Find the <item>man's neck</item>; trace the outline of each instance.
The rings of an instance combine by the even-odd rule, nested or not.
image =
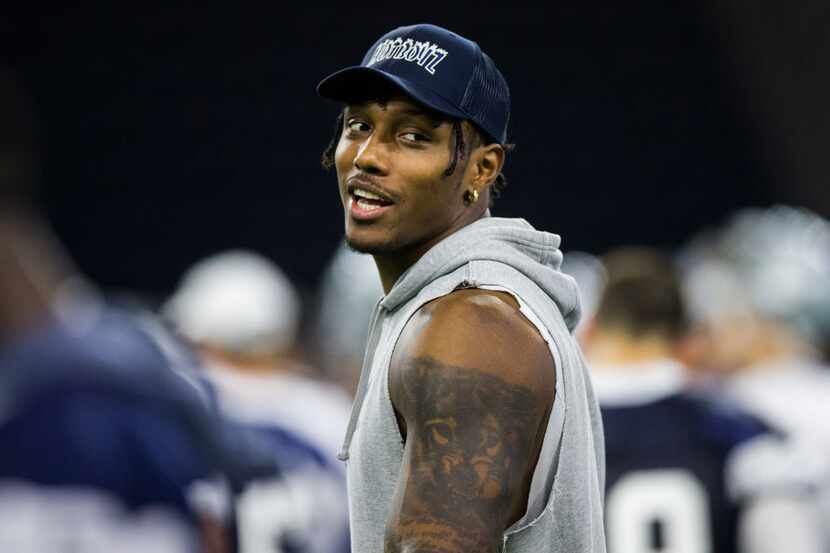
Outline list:
[[[461,219],[444,232],[424,242],[397,252],[385,254],[372,254],[378,269],[384,294],[388,294],[401,275],[411,267],[433,247],[459,230],[480,219],[489,217],[489,210],[485,210],[467,218]]]
[[[421,257],[424,253],[420,253],[416,256],[402,256],[398,254],[379,254],[373,255],[379,274],[384,294],[388,294],[401,275]]]

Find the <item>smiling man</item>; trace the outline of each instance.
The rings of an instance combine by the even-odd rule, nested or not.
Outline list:
[[[536,230],[523,220],[490,217],[491,198],[506,184],[502,172],[508,147],[509,89],[493,61],[472,41],[434,25],[415,25],[389,31],[370,48],[360,65],[340,70],[319,83],[319,95],[343,103],[332,142],[323,155],[324,166],[336,168],[348,245],[374,256],[385,293],[371,323],[368,349],[341,458],[348,462],[353,551],[394,553],[529,552],[603,553],[602,492],[604,484],[603,441],[599,414],[581,354],[571,334],[580,315],[575,281],[560,272],[559,236]]]

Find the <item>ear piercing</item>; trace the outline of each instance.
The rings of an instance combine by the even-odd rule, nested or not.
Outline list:
[[[464,192],[463,199],[464,203],[468,206],[476,203],[479,197],[479,193],[477,189],[469,189]]]

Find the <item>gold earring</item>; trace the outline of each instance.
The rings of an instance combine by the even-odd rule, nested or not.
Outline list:
[[[477,189],[468,189],[463,196],[464,203],[469,206],[477,202],[479,197],[479,193]]]

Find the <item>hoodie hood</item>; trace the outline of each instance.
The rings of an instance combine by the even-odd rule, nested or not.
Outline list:
[[[504,263],[519,271],[541,288],[557,305],[569,330],[573,330],[579,320],[581,311],[577,284],[573,278],[561,272],[562,252],[558,249],[561,241],[559,235],[536,230],[524,219],[485,217],[459,230],[433,247],[402,275],[382,301],[380,306],[392,312],[415,296],[424,286],[472,261],[490,261]]]

